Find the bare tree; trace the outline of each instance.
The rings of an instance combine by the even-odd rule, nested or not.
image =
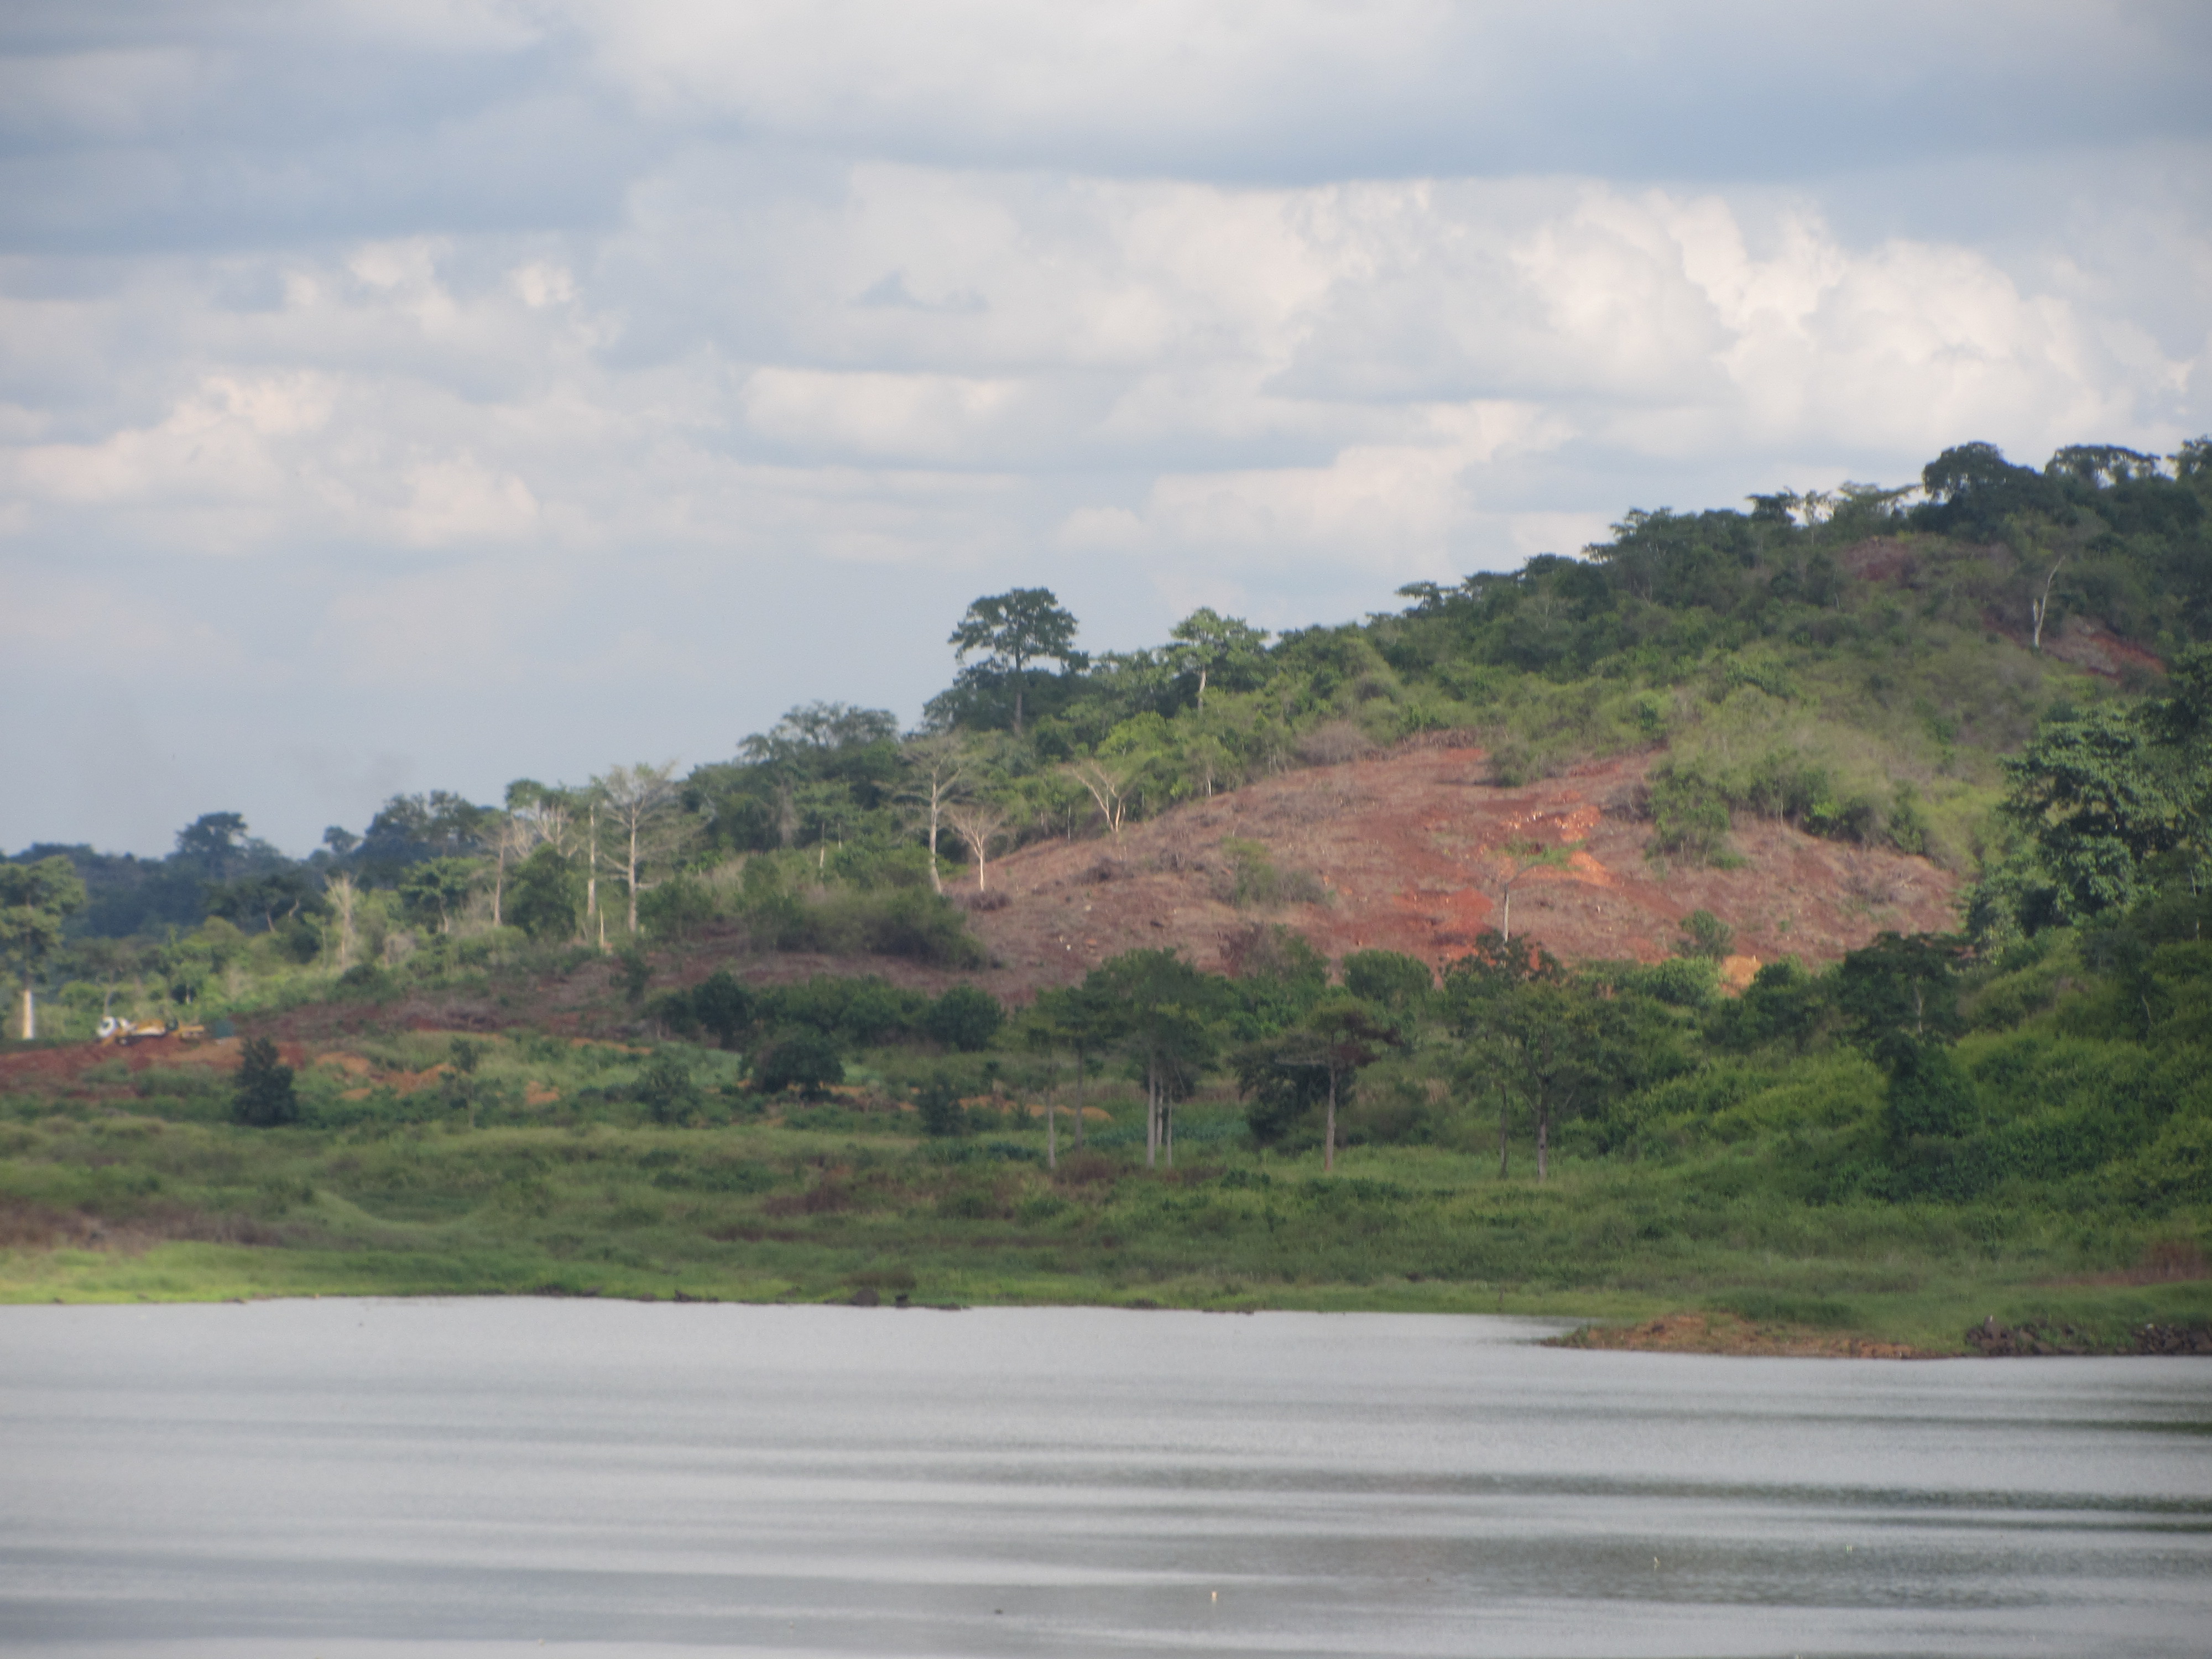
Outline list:
[[[2043,586],[2040,595],[2031,599],[2031,611],[2033,625],[2032,646],[2039,653],[2041,636],[2048,615],[2051,586],[2064,562],[2062,557],[2052,567]]]
[[[325,878],[325,894],[331,909],[337,967],[342,971],[350,967],[357,940],[355,917],[360,893],[350,875],[340,872]]]
[[[918,817],[926,830],[929,860],[929,875],[933,891],[942,894],[943,887],[938,861],[940,830],[945,826],[945,814],[965,790],[969,776],[969,757],[965,743],[954,732],[940,732],[918,738],[906,746],[905,757],[910,769],[911,782],[901,792],[903,798],[915,803]]]
[[[495,866],[491,897],[491,921],[495,927],[502,923],[504,873],[509,863],[519,863],[539,845],[550,843],[565,855],[570,819],[563,791],[548,788],[531,779],[520,779],[508,785],[505,796],[506,810],[483,839],[494,855]]]
[[[944,814],[946,823],[969,849],[976,863],[978,892],[987,890],[987,864],[990,848],[1004,836],[1009,823],[1006,813],[987,804],[965,803],[946,808]]]
[[[638,902],[644,866],[668,855],[684,837],[684,828],[677,813],[679,787],[674,780],[675,762],[660,765],[617,766],[595,781],[594,842],[599,811],[605,811],[612,846],[610,865],[624,880],[628,931],[634,938],[638,931]]]
[[[1514,890],[1523,877],[1536,868],[1565,866],[1581,842],[1551,848],[1532,839],[1509,842],[1493,855],[1501,860],[1504,872],[1500,886],[1502,907],[1501,938],[1510,942],[1510,907]]]
[[[1093,757],[1074,763],[1067,770],[1092,798],[1112,834],[1118,839],[1127,810],[1127,788],[1130,774]]]

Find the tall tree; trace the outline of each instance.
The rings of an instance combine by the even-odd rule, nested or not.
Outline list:
[[[1333,1173],[1338,1109],[1340,1098],[1347,1098],[1356,1073],[1380,1058],[1384,1049],[1400,1042],[1396,1031],[1376,1016],[1370,1007],[1353,997],[1335,997],[1314,1006],[1301,1020],[1291,1039],[1325,1074],[1327,1109],[1324,1134],[1324,1174]]]
[[[1040,991],[1031,1005],[1030,1018],[1048,1033],[1050,1044],[1066,1048],[1074,1060],[1075,1083],[1073,1111],[1075,1149],[1082,1150],[1085,1136],[1085,1086],[1093,1060],[1111,1044],[1115,1027],[1115,1012],[1101,988],[1086,983]]]
[[[1202,713],[1209,682],[1218,678],[1234,685],[1251,678],[1264,665],[1267,634],[1238,618],[1224,617],[1209,608],[1201,607],[1173,626],[1170,633],[1176,642],[1169,653],[1181,673],[1196,676],[1196,706]]]
[[[461,858],[437,858],[415,865],[401,878],[398,891],[410,915],[423,922],[434,922],[441,933],[451,934],[455,910],[465,902],[479,872],[476,860]]]
[[[678,792],[673,762],[657,767],[643,764],[614,768],[594,781],[595,794],[608,819],[614,850],[613,866],[625,884],[628,933],[634,937],[638,933],[638,899],[644,867],[669,856],[683,839],[687,828],[677,810]]]
[[[925,831],[929,857],[928,872],[933,890],[941,894],[944,888],[939,862],[939,839],[948,810],[957,803],[968,785],[970,762],[966,744],[957,732],[927,733],[907,744],[902,755],[908,770],[908,782],[900,793],[912,804]]]
[[[1079,626],[1073,614],[1060,606],[1051,589],[1037,588],[1017,589],[975,599],[947,641],[956,647],[956,659],[964,663],[970,654],[982,653],[982,666],[1000,670],[1010,675],[1014,690],[1013,730],[1018,735],[1022,732],[1025,679],[1030,664],[1041,660],[1057,660],[1065,668],[1080,667],[1087,659],[1073,644]]]
[[[1111,1011],[1116,1035],[1144,1075],[1147,1103],[1147,1168],[1154,1167],[1163,1153],[1169,1168],[1173,1166],[1173,1104],[1190,1093],[1217,1048],[1210,1019],[1224,982],[1200,972],[1170,949],[1130,951],[1107,961],[1085,978],[1085,993]]]
[[[69,858],[57,854],[28,864],[0,862],[0,951],[16,969],[21,980],[21,1036],[27,1042],[37,1036],[35,983],[38,970],[61,940],[66,920],[87,903],[87,890]]]
[[[335,943],[336,966],[342,973],[351,966],[357,939],[356,917],[360,892],[351,876],[341,871],[325,877],[325,894],[331,918],[331,927]]]
[[[1468,955],[1452,963],[1444,975],[1443,998],[1452,1025],[1462,1040],[1494,1061],[1498,1084],[1511,1088],[1528,1106],[1535,1124],[1538,1180],[1547,1178],[1549,1136],[1553,1121],[1577,1107],[1601,1079],[1595,998],[1578,994],[1559,963],[1533,941],[1513,945],[1495,930],[1485,930]]]

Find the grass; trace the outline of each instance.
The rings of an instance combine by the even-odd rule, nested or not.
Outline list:
[[[1225,1102],[1199,1102],[1182,1115],[1182,1167],[1148,1175],[1126,1133],[1073,1156],[1063,1121],[1061,1169],[1044,1169],[1042,1127],[1012,1117],[951,1142],[922,1139],[910,1115],[844,1103],[757,1117],[705,1093],[704,1122],[665,1127],[611,1103],[549,1104],[471,1131],[418,1093],[349,1102],[316,1077],[330,1120],[316,1127],[251,1132],[214,1120],[210,1101],[144,1073],[131,1099],[14,1100],[0,1120],[0,1188],[15,1248],[0,1252],[0,1300],[149,1301],[316,1295],[556,1294],[811,1301],[847,1299],[864,1285],[925,1304],[1060,1304],[1535,1314],[1632,1321],[1686,1307],[1954,1352],[1983,1318],[2069,1323],[2119,1349],[2130,1324],[2212,1321],[2212,1284],[2068,1285],[2142,1255],[2155,1228],[2019,1208],[1875,1203],[1804,1206],[1773,1194],[1741,1146],[1717,1145],[1661,1165],[1562,1158],[1549,1182],[1498,1177],[1494,1156],[1426,1146],[1354,1147],[1325,1178],[1317,1155],[1263,1155],[1244,1146]],[[612,1049],[569,1062],[574,1079],[607,1079],[631,1057]],[[392,1044],[391,1064],[419,1071],[435,1048],[412,1038]],[[479,1075],[546,1063],[501,1048]],[[1121,1101],[1114,1129],[1133,1127],[1138,1108]],[[100,1239],[68,1229],[97,1215]]]

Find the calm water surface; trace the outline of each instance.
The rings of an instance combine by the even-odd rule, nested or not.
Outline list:
[[[216,1307],[0,1309],[0,1650],[13,1655],[389,1656],[729,1652],[819,1655],[1597,1655],[2212,1653],[2212,1364],[2188,1360],[1883,1362],[1747,1360],[1543,1350],[1540,1323],[1479,1318],[1021,1310],[923,1311],[484,1300],[282,1303]]]

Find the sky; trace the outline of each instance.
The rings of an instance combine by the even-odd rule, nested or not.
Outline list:
[[[956,667],[945,638],[970,599],[1021,585],[1055,589],[1094,651],[1151,645],[1201,604],[1279,630],[1393,608],[1395,588],[1581,550],[1632,508],[1736,507],[1749,492],[1909,483],[1946,446],[1983,439],[2033,465],[2070,441],[2166,451],[2212,428],[2212,14],[2201,3],[1854,4],[995,3],[989,0],[13,0],[0,14],[0,849],[45,840],[157,854],[199,813],[229,810],[295,854],[397,793],[447,788],[490,801],[516,776],[576,783],[617,763],[719,761],[793,705],[830,698],[918,716]]]

